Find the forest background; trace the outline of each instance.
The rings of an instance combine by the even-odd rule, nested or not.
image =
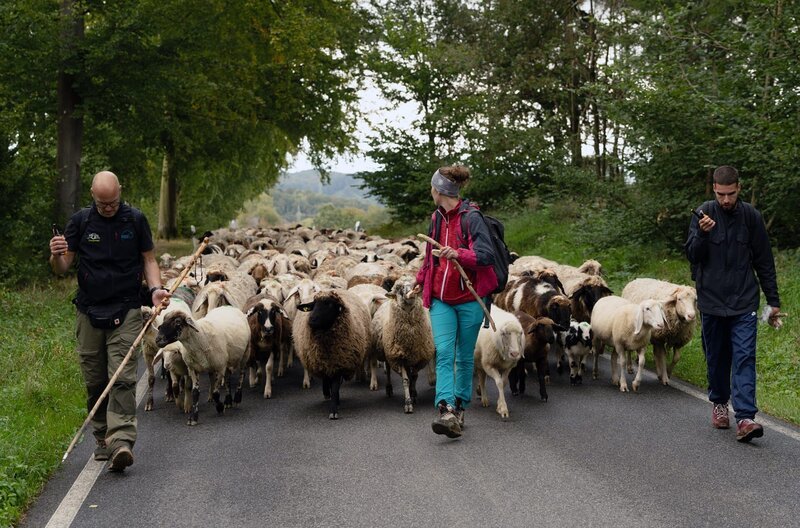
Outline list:
[[[242,211],[243,204],[270,190],[293,156],[302,150],[325,175],[326,159],[355,150],[359,90],[367,84],[376,86],[391,106],[413,104],[418,114],[408,127],[374,120],[368,155],[382,169],[359,174],[365,188],[400,222],[418,221],[429,213],[429,176],[439,165],[460,162],[469,166],[475,177],[468,194],[489,210],[517,207],[531,197],[546,203],[570,200],[591,216],[598,247],[639,240],[680,251],[692,207],[710,197],[710,173],[720,163],[739,167],[746,199],[762,209],[774,246],[791,249],[800,245],[797,203],[800,113],[798,2],[775,0],[677,2],[611,1],[458,1],[452,0],[227,2],[222,0],[62,0],[7,0],[0,7],[0,216],[3,223],[0,280],[9,285],[46,276],[46,251],[52,221],[62,226],[70,213],[89,202],[88,185],[93,173],[107,168],[121,175],[125,199],[146,211],[161,239],[186,235],[191,224],[203,229],[226,225]]]

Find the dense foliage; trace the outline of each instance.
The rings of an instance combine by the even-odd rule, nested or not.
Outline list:
[[[467,2],[451,0],[373,1],[376,37],[380,44],[368,60],[383,94],[396,105],[415,103],[420,117],[409,127],[378,127],[370,155],[384,166],[380,171],[362,175],[366,186],[392,209],[397,220],[417,220],[429,209],[429,176],[438,165],[461,162],[473,169],[474,181],[467,195],[490,207],[518,203],[531,193],[550,201],[565,195],[566,190],[584,196],[587,204],[609,213],[601,233],[606,242],[657,239],[673,249],[680,248],[688,222],[688,209],[711,196],[710,175],[716,165],[729,164],[740,168],[745,198],[763,210],[774,242],[788,248],[800,244],[796,199],[791,196],[800,183],[798,135],[800,124],[797,55],[800,44],[800,6],[797,2],[710,0],[700,2],[568,1]]]
[[[70,88],[81,98],[73,116],[84,124],[80,157],[80,196],[75,207],[88,203],[90,177],[99,170],[111,169],[122,178],[124,198],[148,212],[153,229],[157,226],[162,177],[177,189],[168,211],[177,212],[178,222],[185,233],[190,223],[209,229],[228,222],[245,201],[273,185],[288,156],[305,146],[312,160],[322,167],[324,160],[350,148],[358,112],[356,102],[361,73],[362,19],[355,1],[315,0],[260,2],[129,0],[98,2],[91,0],[8,0],[0,5],[0,187],[0,210],[6,225],[1,241],[5,250],[0,257],[0,275],[3,281],[15,281],[45,268],[30,269],[31,255],[44,256],[52,221],[63,225],[55,159],[57,139],[57,104],[62,88],[56,86],[59,69],[71,75]],[[83,34],[69,35],[63,28],[78,20]]]

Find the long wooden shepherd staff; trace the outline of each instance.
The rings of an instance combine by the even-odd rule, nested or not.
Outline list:
[[[154,310],[151,316],[146,322],[117,369],[109,381],[106,387],[91,410],[81,426],[76,433],[69,446],[62,458],[62,463],[64,462],[76,444],[81,435],[83,430],[92,419],[103,401],[107,396],[118,377],[140,343],[145,333],[165,306],[162,301]],[[197,259],[209,242],[211,233],[206,233],[202,242],[198,247],[191,260],[174,282],[172,287],[169,291],[170,295],[180,286],[183,280],[192,268],[196,259]]]
[[[496,331],[496,327],[489,311],[482,300],[474,289],[466,273],[459,263],[455,260],[450,260],[456,267],[463,279],[468,289],[478,302],[490,324],[493,331]],[[440,250],[444,247],[434,239],[422,234],[418,234],[417,237],[425,241]]]

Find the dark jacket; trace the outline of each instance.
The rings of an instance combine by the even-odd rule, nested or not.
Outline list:
[[[759,303],[759,282],[769,304],[774,307],[780,306],[773,255],[761,212],[740,199],[731,213],[725,212],[715,199],[704,203],[700,208],[717,223],[708,234],[698,228],[698,219],[693,214],[685,247],[686,254],[695,272],[698,307],[702,313],[717,316],[734,316],[757,311]]]
[[[100,215],[93,204],[87,208],[80,210],[72,216],[66,226],[64,235],[68,243],[69,250],[76,253],[78,260],[78,280],[79,288],[75,303],[79,310],[85,311],[88,306],[122,304],[131,308],[140,307],[139,292],[143,275],[143,253],[154,248],[148,221],[139,210],[123,203],[111,219]]]
[[[457,261],[464,269],[478,295],[484,297],[490,294],[497,286],[497,279],[493,270],[494,250],[487,225],[479,213],[467,213],[478,206],[463,199],[452,211],[446,211],[440,206],[432,215],[428,235],[443,245],[452,247],[458,251]],[[475,300],[454,265],[446,259],[432,257],[431,245],[427,245],[423,264],[416,277],[418,283],[423,285],[423,305],[429,308],[433,298],[437,298],[449,304],[455,305]],[[462,218],[464,214],[468,233],[462,233]]]

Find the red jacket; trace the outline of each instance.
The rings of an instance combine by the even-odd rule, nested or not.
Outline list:
[[[464,269],[478,295],[482,297],[489,296],[498,284],[493,268],[494,256],[488,228],[479,214],[467,214],[470,209],[478,209],[475,205],[466,200],[461,200],[456,207],[446,212],[441,206],[432,214],[429,235],[443,245],[455,248],[458,254],[457,261]],[[461,304],[475,300],[453,263],[446,259],[434,257],[431,252],[432,247],[428,244],[423,264],[416,277],[417,283],[423,285],[423,304],[426,308],[430,307],[433,297],[452,305]],[[462,222],[461,217],[466,214],[465,224],[468,233],[461,233]]]

